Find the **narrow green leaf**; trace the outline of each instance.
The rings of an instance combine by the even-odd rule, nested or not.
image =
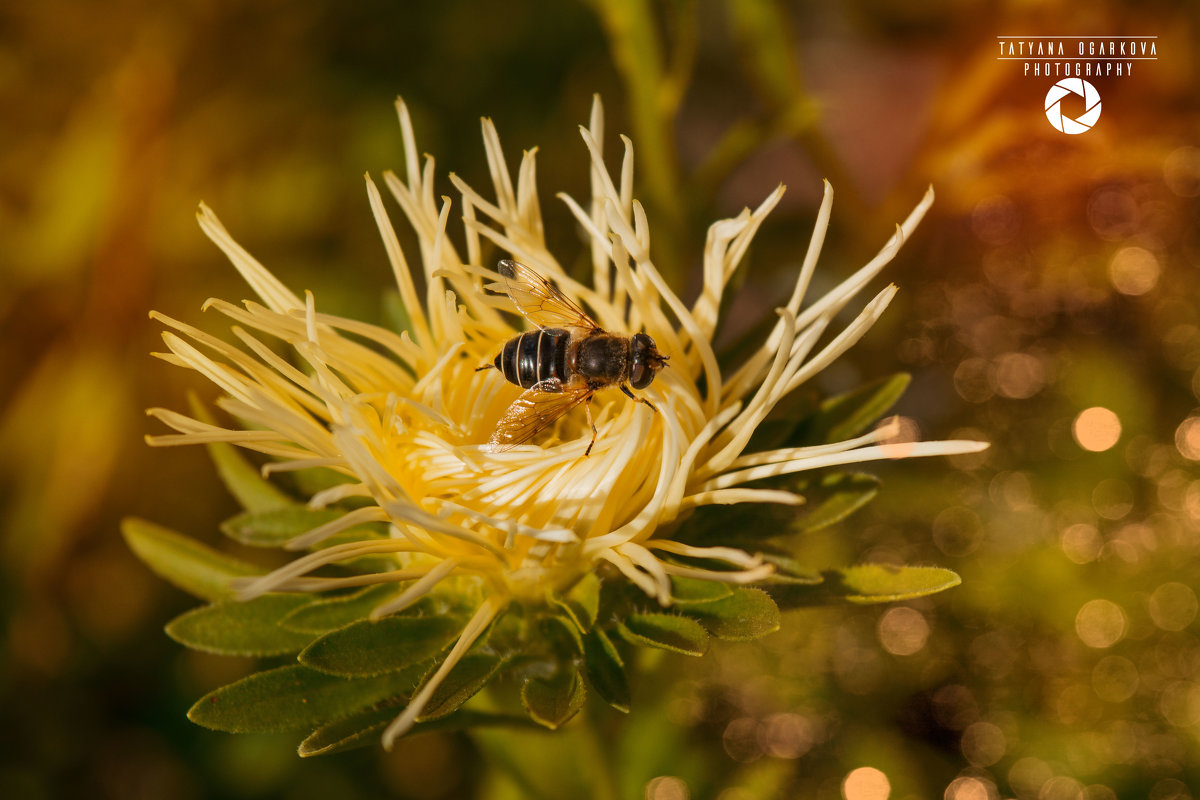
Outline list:
[[[370,745],[378,741],[380,736],[389,723],[403,711],[403,705],[387,703],[381,707],[318,727],[298,745],[298,754],[302,757],[331,754]]]
[[[738,587],[729,598],[684,609],[686,614],[697,619],[712,635],[720,639],[738,641],[752,640],[777,630],[780,624],[780,616],[778,606],[763,590],[752,588]]]
[[[598,612],[600,596],[600,580],[594,573],[588,572],[562,597],[551,595],[551,603],[565,612],[581,631],[586,632],[594,625]]]
[[[267,594],[245,602],[223,601],[189,611],[171,621],[166,627],[167,634],[176,641],[192,649],[227,655],[252,656],[280,655],[299,652],[312,640],[313,635],[294,632],[281,627],[279,623],[289,613],[310,601],[310,596],[291,594]]]
[[[619,629],[622,635],[629,641],[635,644],[663,649],[692,656],[701,656],[707,651],[709,636],[704,627],[693,618],[678,615],[658,613],[634,613],[623,619]]]
[[[617,650],[609,638],[601,628],[593,627],[584,637],[584,657],[586,674],[589,682],[599,696],[616,709],[627,713],[630,707],[631,697],[627,677],[623,663]]]
[[[310,497],[318,492],[351,482],[354,479],[342,472],[329,468],[317,467],[308,469],[299,470],[291,473],[292,482],[301,496]]]
[[[577,669],[568,665],[549,678],[531,678],[523,685],[521,694],[522,702],[531,719],[541,725],[552,730],[556,729],[571,719],[582,707],[586,698],[586,691],[584,683]]]
[[[319,727],[299,744],[298,754],[303,757],[336,753],[372,744],[392,720],[401,713],[402,707],[394,704],[389,704],[385,707],[379,708]],[[426,722],[417,723],[405,736],[410,736],[432,731],[446,731],[485,727],[504,727],[530,729],[534,727],[527,718],[517,715],[461,710],[450,715]]]
[[[896,566],[879,564],[865,564],[838,570],[823,571],[821,583],[810,585],[770,586],[770,592],[779,604],[786,608],[809,607],[847,602],[862,604],[890,602],[918,597],[938,592],[957,585],[962,581],[957,574],[945,568]]]
[[[373,678],[347,679],[330,675],[299,665],[290,665],[257,673],[205,695],[187,712],[190,720],[205,727],[233,733],[279,732],[313,727],[341,719],[388,699],[409,694],[420,678],[421,670],[415,669]]]
[[[792,530],[813,532],[837,523],[871,501],[878,493],[881,483],[877,477],[863,473],[830,473],[804,485],[798,486],[796,490],[805,497],[806,503],[798,509]]]
[[[217,551],[195,540],[161,526],[135,518],[127,518],[121,524],[122,533],[130,549],[159,576],[183,590],[202,599],[213,601],[230,597],[232,593],[228,586],[235,577],[264,574],[260,568]]]
[[[412,617],[396,616],[375,621],[363,620],[327,634],[313,642],[300,653],[298,659],[302,664],[332,675],[351,676],[366,676],[401,670],[424,662],[440,653],[456,639],[462,628],[461,620],[450,617]]]
[[[503,659],[496,655],[484,653],[468,653],[452,669],[435,691],[419,716],[417,721],[428,721],[447,716],[456,710],[491,681],[503,664]]]
[[[297,504],[254,511],[246,511],[227,520],[221,524],[220,529],[228,537],[243,544],[258,547],[279,547],[292,538],[334,520],[345,513],[342,509],[309,509]]]
[[[882,564],[863,564],[839,570],[840,579],[837,583],[837,591],[841,592],[847,601],[855,603],[877,603],[898,601],[928,595],[954,587],[961,583],[961,578],[951,570],[935,567],[898,566]]]
[[[286,629],[301,633],[326,633],[366,618],[374,608],[396,596],[398,590],[395,584],[379,584],[344,596],[315,600],[297,608],[282,619],[280,623]],[[419,607],[419,603],[411,606],[406,611]]]
[[[296,504],[294,500],[263,477],[260,470],[243,456],[234,446],[227,443],[210,443],[206,447],[223,483],[243,508],[252,511],[259,511]],[[198,420],[212,424],[215,420],[193,395],[189,400],[192,412]]]
[[[713,602],[729,597],[733,594],[732,588],[723,582],[676,576],[671,576],[672,596],[675,606],[687,606]]]
[[[561,652],[569,650],[572,655],[584,653],[583,632],[575,620],[564,612],[560,612],[543,617],[539,622],[539,629],[544,638],[553,646],[558,645]],[[563,642],[570,642],[564,646]]]
[[[794,558],[783,552],[779,552],[765,548],[760,548],[758,554],[765,561],[774,565],[776,569],[774,573],[766,578],[762,583],[771,585],[780,584],[794,584],[813,585],[821,583],[823,579],[820,574],[807,569]]]
[[[830,398],[822,402],[817,412],[804,423],[803,437],[806,442],[818,443],[842,441],[858,435],[883,416],[901,396],[912,378],[906,373],[898,373],[875,380],[847,393]]]

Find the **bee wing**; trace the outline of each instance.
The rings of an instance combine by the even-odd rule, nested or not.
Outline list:
[[[568,385],[558,392],[543,391],[536,386],[526,391],[513,402],[499,421],[489,443],[490,450],[502,451],[526,442],[574,408],[588,399],[595,392],[584,383],[577,385]]]
[[[549,281],[530,268],[516,261],[505,259],[499,262],[498,271],[504,280],[503,288],[522,315],[539,328],[579,328],[589,330],[600,330],[600,326],[576,303],[566,296]]]

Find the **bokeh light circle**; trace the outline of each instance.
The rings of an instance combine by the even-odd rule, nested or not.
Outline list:
[[[1176,447],[1180,454],[1189,460],[1200,461],[1200,417],[1192,416],[1182,422],[1177,428],[1175,434],[1175,441]]]
[[[1194,621],[1200,608],[1195,591],[1185,584],[1178,582],[1168,582],[1157,587],[1151,595],[1148,602],[1149,614],[1155,625],[1161,629],[1169,631],[1183,631]]]
[[[1146,294],[1156,286],[1161,273],[1161,268],[1157,258],[1151,251],[1135,246],[1123,247],[1115,253],[1109,264],[1109,278],[1115,289],[1123,294],[1134,296]]]
[[[1087,602],[1080,609],[1076,616],[1075,623],[1076,634],[1083,643],[1089,647],[1103,649],[1113,646],[1124,636],[1128,625],[1126,615],[1120,606],[1108,600],[1098,598]]]
[[[1181,197],[1193,197],[1200,196],[1200,148],[1193,146],[1185,146],[1176,149],[1170,153],[1164,161],[1163,170],[1164,181],[1173,193]]]
[[[997,796],[994,784],[981,778],[972,776],[958,778],[951,782],[944,794],[944,800],[995,800]]]
[[[649,781],[646,785],[644,794],[645,800],[688,800],[690,794],[686,783],[680,778],[673,776],[659,776]]]
[[[861,767],[852,771],[847,775],[842,784],[842,793],[845,800],[886,800],[890,794],[890,784],[885,774],[881,771],[872,767]]]
[[[882,647],[891,654],[903,656],[912,655],[920,651],[925,645],[930,634],[930,627],[924,616],[917,610],[909,607],[899,606],[890,609],[883,614],[878,623],[878,634]]]
[[[1007,739],[1002,729],[993,723],[981,721],[972,724],[964,731],[960,740],[960,746],[964,756],[971,765],[978,767],[988,767],[1000,761],[1007,749]]]
[[[1116,413],[1105,407],[1096,406],[1084,410],[1077,415],[1072,426],[1073,436],[1081,448],[1094,452],[1101,452],[1112,448],[1119,440],[1122,429],[1120,420]]]

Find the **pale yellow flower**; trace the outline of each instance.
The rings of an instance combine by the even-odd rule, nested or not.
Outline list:
[[[228,442],[268,455],[267,473],[326,466],[348,481],[308,498],[313,509],[351,499],[355,509],[290,541],[287,548],[302,552],[365,522],[388,523],[392,537],[324,546],[263,577],[244,579],[235,587],[242,599],[278,591],[314,591],[387,582],[407,583],[398,597],[373,610],[374,618],[394,613],[433,591],[471,598],[477,610],[448,657],[384,735],[386,745],[412,726],[436,686],[498,614],[515,601],[537,603],[606,563],[664,606],[671,604],[671,575],[738,583],[759,582],[773,570],[759,555],[730,547],[696,547],[658,536],[700,505],[744,503],[801,504],[797,493],[751,486],[761,478],[894,456],[882,444],[888,428],[835,444],[747,453],[750,437],[780,400],[817,374],[862,337],[889,304],[896,287],[883,288],[840,332],[829,331],[839,314],[895,255],[933,201],[930,190],[876,257],[830,292],[802,308],[831,213],[832,191],[828,185],[794,290],[758,351],[731,373],[722,374],[712,344],[723,294],[761,223],[784,194],[781,185],[756,208],[711,225],[704,251],[702,292],[690,307],[665,283],[652,261],[649,221],[633,193],[633,148],[626,137],[619,173],[611,174],[602,156],[603,112],[598,99],[583,139],[590,157],[591,197],[584,203],[559,195],[588,234],[593,273],[583,282],[569,277],[546,246],[535,178],[535,152],[525,152],[514,183],[491,121],[482,122],[493,195],[487,198],[453,175],[466,237],[457,245],[447,231],[453,202],[435,196],[433,158],[420,162],[408,110],[398,101],[408,180],[386,172],[384,182],[418,237],[422,296],[372,178],[366,188],[411,326],[402,333],[320,312],[314,295],[294,293],[234,241],[212,212],[203,206],[198,216],[204,232],[225,252],[259,297],[240,306],[213,299],[205,305],[231,318],[241,349],[163,315],[168,361],[199,371],[224,390],[221,406],[240,426],[225,429],[161,408],[150,412],[179,433],[150,437],[152,445]],[[563,420],[547,439],[494,454],[486,445],[497,421],[520,391],[494,370],[477,372],[524,323],[505,296],[485,293],[484,286],[498,278],[488,243],[553,280],[612,333],[648,332],[671,362],[644,393],[658,413],[613,391],[600,392],[592,406],[599,435],[589,457],[582,411]],[[342,578],[311,577],[314,568],[368,555],[394,555],[394,570]],[[906,457],[963,453],[981,448],[977,442],[913,443]],[[727,571],[683,566],[676,556],[728,563]],[[291,360],[271,349],[280,340],[295,352]]]

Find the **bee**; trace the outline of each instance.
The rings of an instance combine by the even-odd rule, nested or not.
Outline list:
[[[526,442],[574,408],[583,403],[592,432],[585,456],[589,455],[598,434],[589,409],[593,394],[604,387],[617,386],[630,398],[658,412],[648,400],[634,395],[629,389],[646,389],[670,358],[659,352],[653,339],[644,332],[628,337],[606,332],[582,308],[535,271],[516,261],[505,259],[498,262],[498,271],[505,283],[488,288],[502,288],[520,313],[538,329],[520,334],[507,341],[492,362],[475,370],[496,369],[509,381],[525,390],[499,420],[488,444],[494,452]]]

